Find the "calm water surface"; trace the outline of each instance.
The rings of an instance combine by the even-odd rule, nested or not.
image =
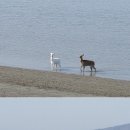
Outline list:
[[[83,53],[87,54],[88,59],[94,60],[96,62],[97,74],[93,73],[94,76],[107,77],[117,79],[121,79],[130,80],[130,13],[130,1],[128,0],[72,0],[21,0],[1,0],[0,3],[0,65],[13,66],[28,68],[38,69],[43,70],[50,70],[49,56],[50,52],[54,52],[56,56],[62,58],[62,72],[69,73],[73,73],[80,74],[79,66],[80,68],[79,56]],[[91,75],[89,68],[88,67],[84,75]]]
[[[114,126],[130,123],[130,118],[129,114],[130,106],[130,102],[129,98],[75,98],[56,98],[52,97],[54,98],[1,98],[0,101],[0,129],[3,130],[96,130],[100,128],[104,128]]]

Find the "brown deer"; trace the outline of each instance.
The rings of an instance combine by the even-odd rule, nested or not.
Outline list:
[[[83,58],[84,54],[80,56],[81,68],[81,72],[83,67],[83,73],[86,66],[90,66],[91,71],[92,73],[92,68],[93,70],[94,68],[96,73],[95,63],[94,61],[87,60],[83,60]]]

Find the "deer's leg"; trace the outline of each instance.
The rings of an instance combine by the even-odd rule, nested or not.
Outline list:
[[[93,67],[95,70],[96,73],[96,69],[94,65]]]
[[[82,68],[83,66],[81,65],[80,70],[82,73]]]
[[[57,63],[56,65],[56,70],[57,68]]]
[[[54,70],[54,63],[52,63],[51,68],[52,66],[52,70]]]
[[[83,73],[85,69],[85,66],[83,66]]]
[[[92,66],[90,66],[91,71],[92,73]]]
[[[56,69],[56,64],[54,62],[53,69]]]

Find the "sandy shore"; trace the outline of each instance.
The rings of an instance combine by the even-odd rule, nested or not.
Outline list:
[[[94,96],[117,97],[130,97],[130,81],[116,80],[111,79],[94,77],[77,75],[73,74],[66,74],[54,72],[41,71],[18,68],[6,67],[1,66],[0,69],[0,96],[3,97],[83,97]]]

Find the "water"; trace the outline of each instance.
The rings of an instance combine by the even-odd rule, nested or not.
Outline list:
[[[129,23],[130,15],[130,1],[128,0],[88,0],[21,0],[23,1],[15,0],[1,0],[0,3],[0,65],[29,68],[44,70],[50,70],[49,56],[50,52],[54,52],[56,55],[56,57],[60,57],[62,62],[62,68],[61,72],[69,73],[73,73],[80,74],[80,62],[79,56],[83,53],[87,54],[88,59],[94,60],[96,63],[97,72],[92,74],[92,75],[102,77],[107,77],[117,79],[121,79],[130,80],[130,21]],[[88,67],[84,75],[91,75],[90,71]]]
[[[130,106],[130,99],[128,98],[1,98],[0,101],[0,129],[3,130],[96,130],[101,128],[105,128],[115,126],[126,124],[130,124],[130,118],[129,114]]]

